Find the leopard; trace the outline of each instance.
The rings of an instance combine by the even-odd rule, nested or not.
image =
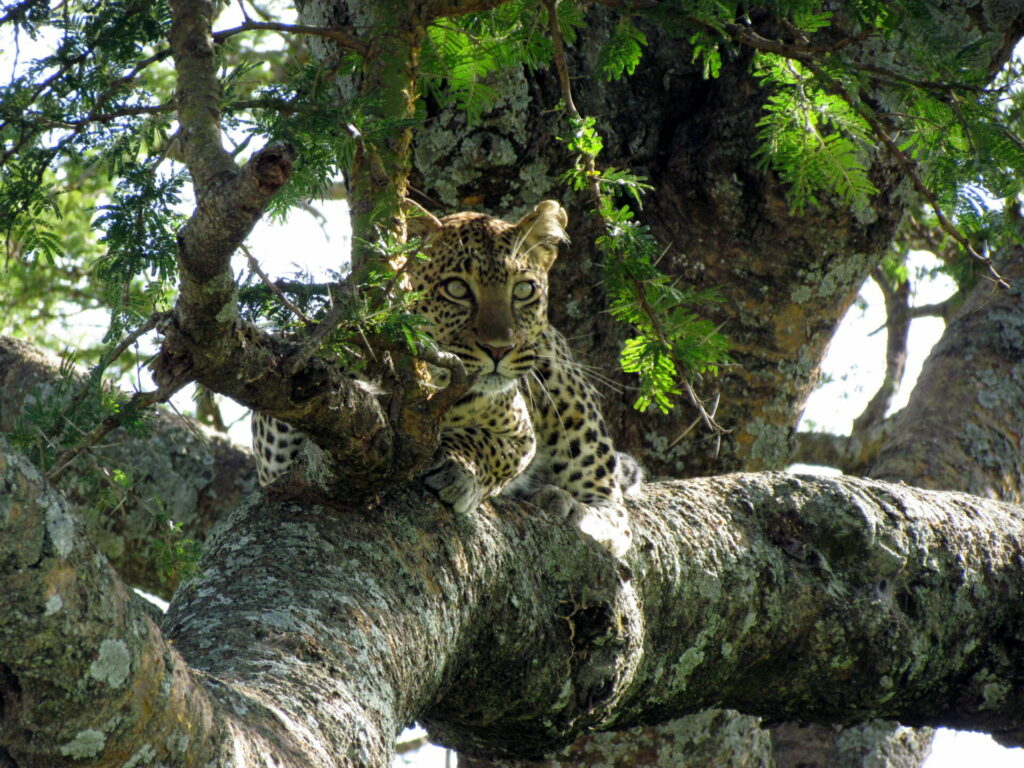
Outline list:
[[[622,557],[631,547],[632,533],[623,499],[638,490],[643,472],[632,456],[616,451],[600,406],[599,397],[584,368],[577,363],[564,336],[548,322],[549,272],[566,237],[567,215],[560,202],[545,199],[515,223],[482,213],[465,211],[438,218],[418,205],[409,203],[408,234],[419,241],[423,258],[411,259],[400,267],[409,288],[419,296],[415,308],[424,329],[440,350],[457,356],[472,382],[466,394],[444,414],[440,427],[440,445],[433,462],[419,475],[424,487],[455,513],[464,514],[485,500],[497,496],[522,498],[567,520],[615,556]],[[256,411],[251,422],[260,483],[267,486],[288,470],[301,448],[304,436],[292,426]],[[431,366],[438,387],[447,383],[447,371]]]

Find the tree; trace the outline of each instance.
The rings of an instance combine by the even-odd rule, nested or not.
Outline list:
[[[1024,260],[1016,211],[1022,153],[1012,48],[1024,31],[1024,13],[1010,5],[848,3],[830,15],[819,4],[442,2],[302,3],[296,25],[265,15],[212,33],[214,8],[201,0],[69,6],[58,12],[32,0],[4,7],[2,23],[30,37],[59,28],[57,51],[9,82],[3,100],[4,221],[12,318],[67,296],[110,308],[111,328],[90,376],[45,366],[22,342],[4,342],[0,422],[20,452],[3,443],[0,511],[4,604],[0,611],[1,755],[11,764],[382,765],[401,726],[416,718],[469,757],[520,759],[550,753],[589,731],[651,724],[720,706],[768,719],[850,725],[873,718],[984,729],[1019,743],[1020,523]],[[429,398],[416,386],[414,356],[429,358],[381,256],[403,247],[399,200],[411,190],[426,204],[516,211],[552,195],[567,200],[574,246],[559,261],[555,319],[587,361],[624,385],[605,405],[623,447],[639,455],[654,475],[692,478],[648,487],[631,509],[638,545],[621,563],[534,508],[496,500],[469,517],[447,515],[414,481],[436,445],[436,423],[458,386]],[[963,297],[908,409],[886,420],[889,381],[847,439],[793,434],[833,328],[868,275],[886,288],[893,381],[909,316],[904,255],[927,242],[961,281]],[[299,425],[335,468],[238,501],[252,481],[227,474],[243,460],[228,448],[201,446],[172,419],[145,425],[148,408],[191,381]],[[357,240],[352,274],[334,286],[236,284],[229,260],[260,216],[320,196],[336,171],[345,171]],[[155,390],[120,399],[101,377],[144,331],[161,333]],[[215,520],[219,529],[159,625],[124,586],[135,583],[169,594],[178,575],[156,569],[156,550],[177,566]],[[352,384],[343,369],[361,366],[360,334],[394,361],[388,396],[380,400]],[[839,465],[884,480],[818,480],[774,474],[793,456],[818,456],[826,445]],[[288,33],[289,49],[258,76],[243,39],[268,30]],[[634,411],[634,380],[614,374],[623,342],[649,412]],[[184,181],[182,161],[198,201],[186,223],[173,210]],[[181,528],[157,548],[153,497]],[[226,127],[239,152],[265,141],[241,166],[223,144]],[[1009,201],[1004,211],[977,204],[981,189]],[[270,316],[294,332],[272,334],[252,322]],[[167,461],[185,443],[197,463]],[[298,334],[293,307],[317,325]],[[96,447],[116,429],[132,440]],[[732,344],[726,362],[715,328]]]

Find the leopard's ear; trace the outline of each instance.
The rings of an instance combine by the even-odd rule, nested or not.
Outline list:
[[[401,209],[406,219],[407,236],[427,239],[441,230],[442,226],[440,220],[416,202],[408,198],[403,198],[401,205]]]
[[[553,200],[544,200],[518,222],[516,226],[520,234],[520,253],[525,256],[532,265],[544,270],[549,269],[557,256],[557,247],[560,243],[569,241],[565,230],[568,220],[566,212],[558,202]]]

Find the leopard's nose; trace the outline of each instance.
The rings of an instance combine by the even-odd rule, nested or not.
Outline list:
[[[480,347],[496,362],[500,361],[503,358],[513,349],[513,346],[499,346],[488,344],[481,342],[477,342]]]

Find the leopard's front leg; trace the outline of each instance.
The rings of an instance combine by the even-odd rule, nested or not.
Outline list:
[[[535,436],[528,412],[521,398],[511,397],[490,412],[490,418],[480,419],[478,415],[470,417],[475,423],[474,427],[461,424],[468,419],[465,413],[455,412],[448,422],[454,422],[442,429],[440,446],[436,460],[421,476],[423,483],[443,503],[457,513],[465,513],[475,508],[482,500],[495,496],[530,464],[536,449]]]

